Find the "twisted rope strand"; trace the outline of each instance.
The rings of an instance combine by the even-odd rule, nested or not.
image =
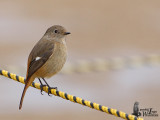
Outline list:
[[[100,105],[96,103],[90,102],[92,101],[85,100],[81,98],[71,95],[61,91],[59,91],[55,89],[51,89],[51,94],[56,95],[54,96],[58,96],[64,99],[69,100],[72,102],[78,103],[82,105],[87,106],[94,109],[104,112],[106,112],[107,113],[115,116],[118,117],[128,120],[142,120],[144,119],[139,117],[137,118],[136,116],[127,114],[121,111],[119,111],[115,109],[109,108],[105,106]],[[4,70],[0,70],[0,75],[2,75],[9,78],[22,83],[25,84],[25,78],[23,77],[15,75],[17,74],[9,73],[9,72]],[[40,84],[38,83],[33,82],[30,86],[34,87],[35,88],[40,89]],[[44,89],[43,90],[47,93],[48,93],[48,87],[46,86],[42,88]]]
[[[90,60],[82,60],[84,59],[77,61],[79,62],[70,62],[72,63],[67,62],[64,66],[60,73],[63,74],[71,75],[71,74],[95,72],[111,71],[116,70],[133,69],[143,67],[153,67],[160,66],[160,54],[148,54],[150,55],[145,55],[122,57],[117,57],[105,59],[103,58],[97,58]],[[17,72],[17,73],[21,73],[22,72],[24,68],[20,68],[11,65],[11,66],[6,67],[6,69],[11,70],[13,70]]]

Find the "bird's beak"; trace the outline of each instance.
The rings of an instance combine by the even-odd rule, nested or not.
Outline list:
[[[64,35],[72,34],[70,32],[65,32]]]

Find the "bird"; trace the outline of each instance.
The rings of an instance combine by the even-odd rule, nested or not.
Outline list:
[[[43,36],[36,44],[33,48],[29,55],[28,60],[26,77],[25,84],[20,101],[19,108],[20,110],[22,107],[22,106],[25,94],[27,90],[31,84],[37,77],[41,85],[41,93],[42,95],[43,88],[44,86],[48,86],[48,95],[50,94],[50,90],[53,88],[53,89],[57,89],[57,87],[51,87],[49,85],[46,81],[45,78],[49,78],[58,73],[62,68],[65,63],[67,58],[66,36],[71,33],[66,30],[63,26],[58,25],[54,25],[47,29],[47,30]],[[45,85],[43,85],[41,79],[47,84]]]
[[[139,106],[139,102],[135,102],[133,107],[133,111],[132,115],[135,115],[136,117],[140,116],[139,109],[138,104]]]

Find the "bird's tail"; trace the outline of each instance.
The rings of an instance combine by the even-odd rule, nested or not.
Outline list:
[[[27,90],[30,85],[34,80],[35,79],[31,77],[27,79],[25,85],[24,89],[23,90],[23,91],[20,102],[19,107],[20,110],[22,107],[24,97]]]

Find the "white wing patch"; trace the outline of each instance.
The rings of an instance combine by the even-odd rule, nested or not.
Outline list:
[[[37,61],[41,59],[41,57],[36,57],[35,61]]]

